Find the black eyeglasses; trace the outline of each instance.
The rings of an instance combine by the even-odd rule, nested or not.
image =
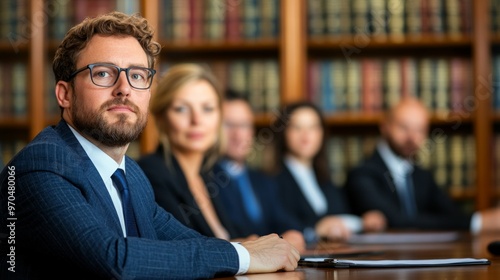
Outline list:
[[[90,69],[90,78],[95,85],[102,87],[110,87],[116,84],[117,81],[121,72],[125,71],[128,82],[131,87],[141,90],[148,89],[151,87],[156,70],[150,68],[140,67],[136,67],[122,68],[112,64],[105,64],[98,63],[94,64],[90,64],[77,70],[69,76],[68,82],[79,73],[87,69]]]

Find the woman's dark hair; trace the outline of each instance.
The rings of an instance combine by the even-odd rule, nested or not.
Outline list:
[[[311,109],[316,113],[320,120],[322,131],[323,129],[323,138],[321,142],[321,146],[318,152],[313,159],[312,166],[319,183],[324,183],[330,181],[330,175],[329,165],[326,148],[327,130],[326,124],[321,111],[317,106],[310,102],[306,101],[301,101],[299,102],[291,103],[285,106],[280,110],[278,115],[271,128],[274,132],[275,137],[274,140],[274,158],[275,162],[273,171],[278,172],[283,165],[284,156],[290,151],[285,138],[285,133],[288,128],[290,121],[290,119],[294,112],[300,109],[307,108]]]

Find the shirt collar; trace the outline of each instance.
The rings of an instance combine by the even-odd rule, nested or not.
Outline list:
[[[125,172],[125,155],[120,164],[119,164],[107,154],[92,143],[80,134],[74,129],[69,125],[68,125],[71,130],[81,145],[96,168],[103,180],[110,178],[117,168],[122,168]]]
[[[381,140],[377,145],[377,149],[383,160],[384,161],[393,177],[403,177],[409,172],[413,171],[413,167],[412,162],[406,159],[402,158],[393,152],[385,140]]]
[[[295,158],[289,155],[285,155],[284,160],[285,163],[288,168],[293,172],[297,174],[313,174],[313,171],[311,167],[305,165],[301,162]]]
[[[246,168],[244,164],[240,164],[235,161],[228,159],[224,159],[222,160],[221,161],[221,165],[224,170],[229,173],[230,176],[235,177],[239,176],[245,173],[246,172]]]

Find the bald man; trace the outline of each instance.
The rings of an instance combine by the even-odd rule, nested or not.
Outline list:
[[[468,214],[464,213],[457,207],[446,193],[438,187],[431,172],[414,164],[419,149],[425,144],[429,129],[429,113],[423,104],[416,99],[408,98],[401,101],[389,111],[380,126],[381,139],[377,145],[373,155],[366,160],[359,166],[349,172],[346,184],[346,191],[354,211],[360,215],[371,210],[380,210],[386,217],[389,228],[423,229],[432,230],[452,230],[469,229],[473,232],[496,230],[500,230],[500,209],[494,209]]]

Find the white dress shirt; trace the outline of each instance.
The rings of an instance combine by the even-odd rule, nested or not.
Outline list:
[[[125,171],[125,155],[122,159],[120,165],[113,159],[96,146],[81,135],[68,124],[69,127],[98,171],[109,193],[118,216],[120,221],[124,237],[126,237],[126,230],[123,212],[122,208],[121,195],[119,191],[112,181],[111,177],[118,167]],[[239,268],[237,274],[238,276],[247,272],[250,264],[250,256],[248,250],[240,244],[235,242],[231,242],[237,252],[239,259]]]
[[[304,165],[304,164],[291,156],[287,155],[284,160],[285,165],[287,166],[305,198],[316,214],[316,215],[321,216],[325,215],[328,209],[328,202],[317,181],[316,176],[312,167]],[[362,222],[360,217],[350,214],[334,215],[343,221],[344,225],[353,232],[358,232],[362,230]]]

